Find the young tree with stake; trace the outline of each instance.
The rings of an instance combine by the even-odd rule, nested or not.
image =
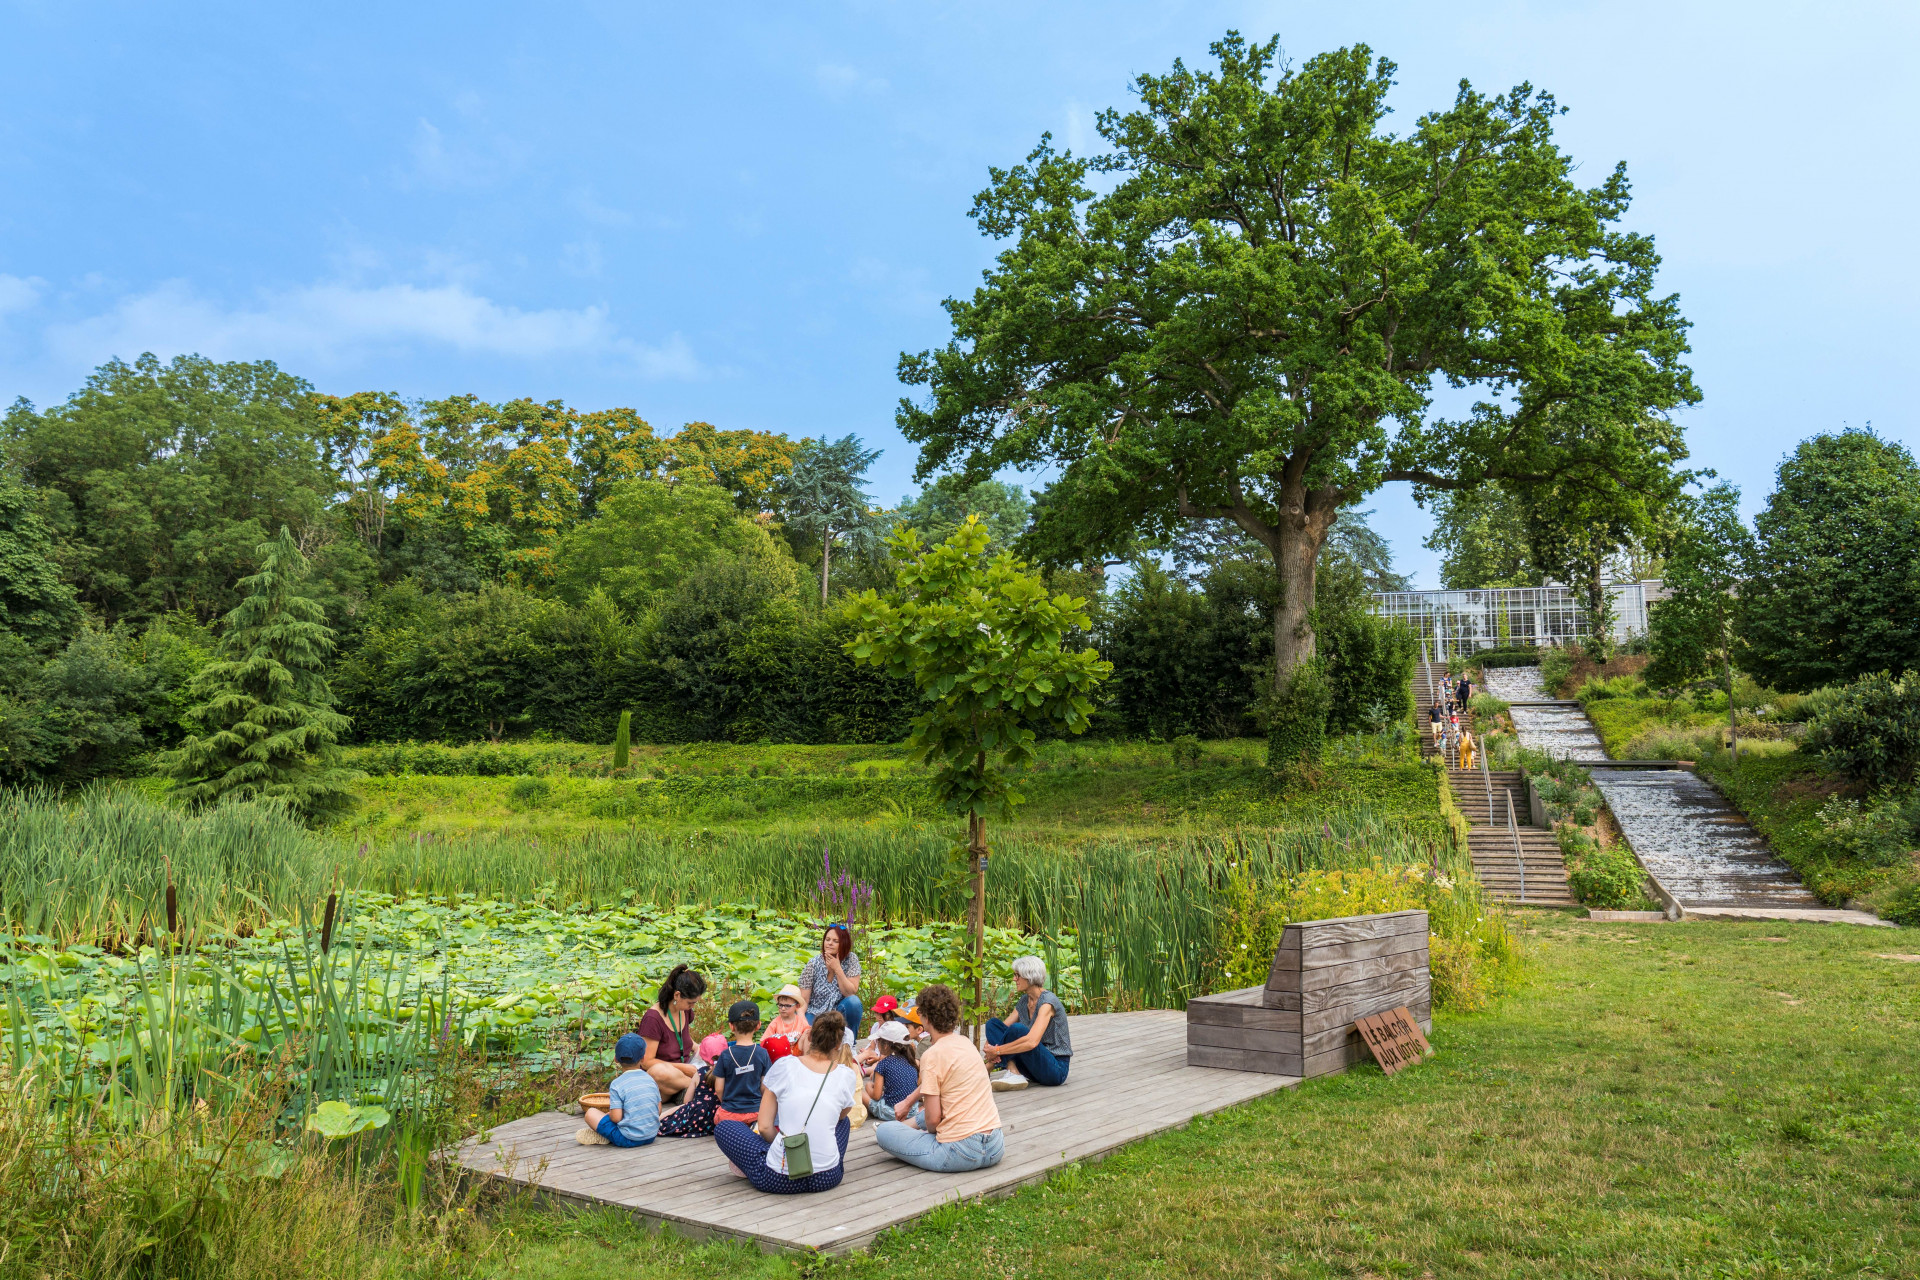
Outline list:
[[[1273,617],[1275,702],[1324,715],[1324,699],[1284,696],[1317,652],[1312,612],[1317,561],[1337,515],[1389,481],[1454,492],[1496,480],[1523,487],[1586,472],[1633,490],[1659,483],[1686,451],[1666,411],[1695,400],[1678,300],[1652,293],[1658,258],[1648,237],[1616,229],[1629,198],[1622,168],[1585,190],[1552,139],[1553,99],[1526,86],[1489,98],[1463,85],[1451,106],[1419,117],[1402,136],[1383,130],[1394,67],[1358,45],[1281,68],[1275,42],[1251,46],[1232,33],[1212,48],[1220,68],[1138,78],[1139,110],[1098,117],[1110,154],[1086,160],[1040,144],[1025,164],[993,172],[972,213],[984,232],[1011,241],[972,298],[947,302],[954,337],[945,348],[901,357],[901,378],[931,391],[924,405],[903,401],[896,421],[921,450],[922,475],[958,464],[967,479],[1043,464],[1060,468],[1025,543],[1049,563],[1096,559],[1140,536],[1165,537],[1195,519],[1231,519],[1272,556],[1281,592]],[[1454,420],[1433,413],[1432,388],[1442,382],[1478,392],[1478,403]],[[1273,756],[1320,738],[1274,719]]]
[[[916,530],[903,527],[888,542],[899,586],[884,599],[869,589],[853,602],[858,631],[844,649],[858,663],[884,667],[893,676],[912,679],[930,708],[912,721],[910,758],[935,766],[934,792],[947,811],[967,816],[967,841],[955,851],[963,857],[971,886],[968,921],[972,944],[969,965],[975,1010],[982,1005],[988,814],[1005,819],[1023,799],[1005,770],[1031,763],[1037,729],[1076,734],[1088,728],[1092,692],[1113,670],[1092,648],[1067,648],[1073,633],[1091,629],[1083,598],[1047,594],[1044,584],[1009,553],[988,555],[989,532],[979,517],[971,514],[943,544],[925,549]]]

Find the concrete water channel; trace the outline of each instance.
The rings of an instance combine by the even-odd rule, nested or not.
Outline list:
[[[1884,924],[1870,913],[1824,907],[1716,788],[1687,769],[1595,769],[1591,773],[1628,843],[1674,912],[1684,917],[1739,917],[1812,920],[1867,924]],[[1583,709],[1576,706],[1514,706],[1510,712],[1521,744],[1576,761],[1607,761],[1607,752]],[[1485,672],[1486,692],[1508,702],[1550,702],[1537,667],[1492,668]]]

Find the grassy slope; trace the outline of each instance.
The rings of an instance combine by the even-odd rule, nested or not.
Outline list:
[[[1675,715],[1669,712],[1667,703],[1649,698],[1601,698],[1588,701],[1584,709],[1596,728],[1609,755],[1616,759],[1627,758],[1628,744],[1644,729],[1655,726],[1678,729],[1711,728],[1725,723],[1725,712],[1695,711]]]
[[[737,760],[722,766],[742,771],[638,780],[550,775],[547,795],[530,801],[515,798],[516,777],[368,776],[355,785],[363,804],[341,829],[356,838],[417,831],[447,833],[511,829],[550,835],[644,821],[649,827],[724,828],[758,832],[828,823],[857,823],[904,829],[945,820],[927,792],[924,775],[902,768],[897,755],[889,760],[869,759],[855,769],[779,776],[749,776]],[[1211,744],[1207,758],[1195,768],[1175,768],[1162,750],[1117,756],[1071,753],[1021,779],[1017,826],[1022,832],[1066,837],[1308,822],[1366,805],[1383,813],[1438,817],[1438,798],[1432,773],[1416,761],[1376,759],[1329,764],[1317,790],[1277,794],[1256,758],[1233,744]]]
[[[998,1203],[946,1208],[861,1258],[812,1266],[816,1276],[1423,1276],[1920,1275],[1920,1071],[1910,1051],[1920,1036],[1920,966],[1875,958],[1876,953],[1920,953],[1920,933],[1771,923],[1608,926],[1538,917],[1528,927],[1535,979],[1489,1014],[1439,1019],[1435,1060],[1391,1082],[1371,1067],[1224,1113]],[[480,1274],[580,1280],[793,1274],[793,1263],[648,1235],[612,1215],[550,1216],[529,1210],[507,1217]]]

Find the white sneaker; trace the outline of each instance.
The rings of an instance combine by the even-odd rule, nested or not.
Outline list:
[[[1015,1069],[1010,1067],[991,1076],[992,1089],[996,1092],[1024,1090],[1031,1083]]]

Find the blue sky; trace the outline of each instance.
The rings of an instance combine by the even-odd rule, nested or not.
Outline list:
[[[1473,3],[1228,4],[456,5],[129,5],[0,2],[0,399],[60,400],[107,356],[196,351],[221,358],[272,358],[326,390],[555,398],[586,408],[631,405],[663,430],[693,419],[812,435],[852,431],[885,448],[874,487],[890,503],[909,489],[914,455],[892,429],[897,355],[944,340],[943,297],[970,291],[993,250],[964,215],[989,165],[1017,162],[1044,130],[1078,151],[1094,147],[1093,113],[1129,101],[1132,76],[1195,60],[1228,28],[1281,39],[1295,58],[1358,41],[1399,62],[1399,115],[1445,104],[1461,77],[1488,91],[1529,80],[1571,108],[1559,136],[1594,181],[1624,159],[1637,189],[1629,225],[1655,235],[1694,329],[1694,369],[1707,399],[1684,416],[1695,458],[1762,499],[1780,456],[1812,431],[1866,423],[1913,446],[1916,174],[1920,10],[1911,4]],[[1401,485],[1369,501],[1403,566],[1432,586],[1437,560],[1419,545],[1428,525]]]

